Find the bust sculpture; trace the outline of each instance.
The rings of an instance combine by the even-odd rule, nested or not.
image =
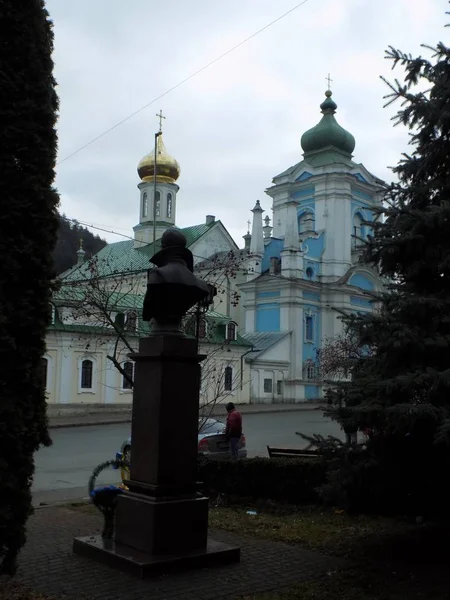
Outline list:
[[[162,330],[166,331],[179,332],[182,319],[189,309],[206,298],[210,292],[207,284],[193,274],[193,255],[186,247],[186,238],[180,230],[171,227],[163,235],[161,239],[161,250],[154,255],[150,260],[156,267],[148,271],[147,288],[143,309],[143,321],[149,321],[153,319],[156,323],[153,328],[154,333]]]

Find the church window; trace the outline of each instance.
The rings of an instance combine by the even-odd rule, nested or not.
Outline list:
[[[306,275],[308,279],[312,279],[314,276],[314,271],[312,267],[307,267],[306,271]]]
[[[314,340],[314,319],[313,315],[306,315],[305,318],[305,335],[304,337],[306,342],[313,342]]]
[[[303,375],[304,379],[309,380],[313,380],[317,379],[317,366],[316,364],[313,360],[309,359],[304,363],[303,368]]]
[[[271,395],[273,388],[273,382],[271,378],[265,378],[263,383],[264,389],[264,393],[270,393]]]
[[[122,386],[122,390],[129,390],[133,388],[134,364],[129,361],[124,363],[123,367]]]
[[[194,337],[196,336],[196,332],[197,328],[196,323],[196,317],[190,317],[186,319],[184,326],[184,333],[189,336]]]
[[[93,373],[93,361],[88,359],[82,361],[81,368],[81,389],[92,389]]]
[[[40,372],[39,374],[41,382],[42,387],[45,389],[47,388],[48,368],[48,360],[45,358],[41,358],[40,365]]]
[[[236,325],[237,324],[233,322],[229,322],[227,325],[226,332],[226,340],[229,341],[235,341],[237,336]]]
[[[137,324],[138,316],[136,311],[130,311],[126,313],[125,329],[128,331],[132,332],[136,332],[137,328]]]
[[[159,191],[156,191],[155,198],[156,203],[155,204],[155,216],[158,217],[160,216],[161,210],[161,195]]]
[[[353,229],[352,244],[353,250],[360,246],[362,242],[361,238],[363,237],[363,220],[360,214],[358,213],[354,215],[353,224]]]
[[[198,337],[201,338],[205,338],[207,333],[207,329],[206,320],[204,319],[200,319],[198,323]]]
[[[172,194],[169,192],[167,195],[167,207],[166,216],[169,218],[173,217],[172,216],[172,209],[173,201]]]
[[[145,192],[143,193],[142,202],[142,217],[144,218],[148,216],[148,197],[147,192]]]
[[[314,213],[309,211],[305,211],[299,219],[299,232],[302,233],[308,232],[315,231],[315,220]]]
[[[231,366],[227,366],[224,371],[224,390],[227,391],[232,391],[233,383],[233,370]]]

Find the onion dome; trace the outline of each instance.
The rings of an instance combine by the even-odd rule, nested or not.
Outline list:
[[[320,122],[314,127],[305,132],[302,136],[301,141],[302,148],[305,154],[319,151],[331,147],[340,151],[350,156],[355,148],[355,139],[351,133],[347,131],[339,125],[334,116],[338,105],[331,98],[332,92],[328,89],[325,93],[326,99],[320,106],[323,116]]]
[[[163,142],[162,135],[160,134],[157,139],[156,181],[163,183],[175,183],[180,174],[180,167],[178,163],[167,151]],[[154,150],[140,160],[137,168],[138,174],[142,181],[153,181],[155,171]]]

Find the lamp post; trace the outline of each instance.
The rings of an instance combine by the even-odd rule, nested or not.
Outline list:
[[[154,175],[153,205],[153,243],[155,249],[156,237],[156,204],[157,182],[156,176],[157,162],[158,138],[162,133],[161,129],[155,134],[154,153]]]

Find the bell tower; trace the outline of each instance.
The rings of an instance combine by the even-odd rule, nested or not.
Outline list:
[[[155,148],[148,154],[142,158],[138,165],[137,170],[141,181],[137,186],[140,192],[139,217],[139,224],[134,227],[135,247],[139,247],[153,242],[155,233],[155,239],[159,239],[167,228],[175,226],[176,214],[176,197],[179,187],[176,182],[180,174],[180,167],[178,163],[167,151],[163,141],[162,130],[162,121],[164,117],[161,111],[157,116],[160,121],[159,132],[155,134]]]

